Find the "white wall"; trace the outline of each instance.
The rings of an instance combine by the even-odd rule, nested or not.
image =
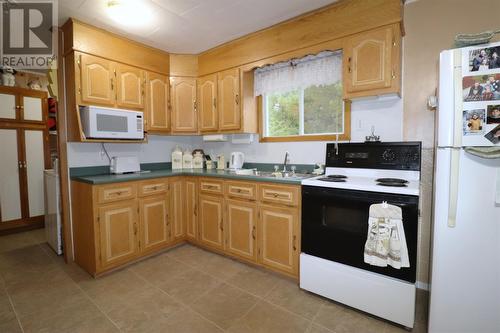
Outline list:
[[[105,144],[110,156],[117,156],[138,155],[141,163],[164,162],[171,162],[171,152],[176,145],[192,149],[202,147],[207,154],[215,155],[223,153],[227,158],[232,151],[240,151],[244,153],[246,162],[271,163],[282,163],[285,151],[290,152],[290,164],[313,164],[317,162],[324,163],[325,157],[326,142],[294,142],[272,143],[259,143],[257,134],[252,144],[241,144],[237,145],[230,142],[203,142],[200,136],[152,136],[148,136],[148,142],[143,144]],[[381,136],[382,141],[402,141],[403,102],[401,98],[392,98],[372,99],[353,101],[351,109],[351,141],[356,142],[364,141],[366,135],[370,134],[371,126],[375,126],[375,133]],[[101,144],[95,143],[68,143],[68,159],[69,167],[108,165],[107,157],[102,152]]]
[[[184,148],[190,147],[192,149],[200,146],[201,141],[201,137],[181,136],[157,136],[149,135],[147,143],[139,144],[114,144],[106,143],[105,146],[110,156],[121,156],[138,155],[140,163],[167,162],[171,162],[171,153],[177,144]],[[106,165],[109,163],[107,157],[101,153],[102,149],[100,143],[68,143],[68,163],[69,167],[80,167]]]
[[[254,142],[250,144],[233,144],[230,142],[203,142],[203,148],[206,153],[213,155],[223,153],[227,158],[232,151],[242,151],[245,155],[245,161],[249,162],[264,163],[283,163],[285,150],[290,153],[290,164],[305,164],[324,163],[325,159],[326,142],[292,142],[258,143],[258,135],[255,135]],[[402,107],[403,103],[402,99],[396,97],[377,99],[376,98],[363,100],[353,101],[351,109],[351,142],[361,142],[365,140],[365,136],[371,134],[371,127],[375,125],[375,133],[381,136],[381,141],[402,141],[402,130],[403,112]]]

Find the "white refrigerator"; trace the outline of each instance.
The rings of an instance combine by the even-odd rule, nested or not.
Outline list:
[[[434,186],[434,199],[431,280],[430,290],[429,333],[455,332],[500,332],[500,158],[493,156],[500,156],[500,111],[495,110],[500,107],[500,63],[496,63],[500,50],[500,43],[444,51],[440,54],[440,76],[436,158]],[[471,147],[479,148],[480,157],[469,152]]]

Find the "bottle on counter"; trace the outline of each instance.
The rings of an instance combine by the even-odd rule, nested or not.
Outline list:
[[[172,162],[172,169],[174,170],[178,170],[183,168],[183,154],[181,148],[178,146],[176,146],[174,150],[173,149],[171,158]]]
[[[190,150],[188,149],[186,149],[182,157],[182,168],[185,169],[192,169],[193,167],[193,156]]]

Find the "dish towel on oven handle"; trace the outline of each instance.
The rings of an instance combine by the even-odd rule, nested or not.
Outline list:
[[[400,207],[388,204],[385,202],[381,204],[373,204],[370,206],[368,223],[368,232],[364,250],[364,262],[368,264],[381,267],[385,267],[389,265],[397,269],[404,267],[410,267],[409,258],[402,218],[402,211]]]

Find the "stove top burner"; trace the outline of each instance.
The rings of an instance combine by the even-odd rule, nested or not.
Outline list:
[[[328,176],[328,177],[319,178],[318,180],[322,181],[331,182],[346,182],[346,180],[345,178],[341,178],[333,177]]]
[[[328,175],[327,178],[338,179],[346,179],[347,177],[348,176],[338,174],[334,174],[332,175]]]
[[[407,187],[406,183],[398,182],[379,182],[376,184],[380,186],[395,187]]]
[[[390,183],[407,184],[408,182],[408,181],[403,179],[397,178],[380,178],[375,180],[375,181],[381,183]]]

